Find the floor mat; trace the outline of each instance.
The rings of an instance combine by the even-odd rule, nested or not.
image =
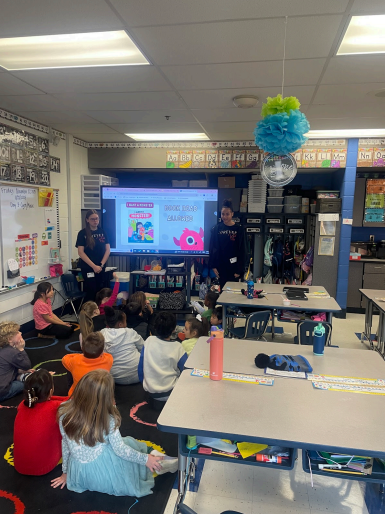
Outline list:
[[[31,477],[18,474],[13,467],[12,447],[13,439],[13,425],[16,413],[16,408],[22,399],[21,395],[0,403],[0,514],[83,514],[91,512],[95,514],[127,514],[128,508],[135,503],[135,497],[116,497],[94,492],[74,493],[66,489],[60,490],[51,488],[50,481],[61,475],[61,466],[57,466],[51,473],[40,477]],[[128,386],[116,386],[115,394],[117,405],[122,416],[121,435],[125,436],[129,435],[143,441],[149,441],[162,447],[168,455],[177,456],[177,438],[175,434],[168,434],[157,430],[156,421],[159,413],[149,408],[142,385],[136,384]],[[80,352],[79,331],[75,331],[70,339],[62,341],[47,339],[30,338],[25,334],[27,352],[34,367],[56,372],[54,379],[55,395],[64,395],[68,392],[66,371],[60,360],[67,352]],[[168,473],[156,478],[153,494],[143,498],[131,509],[130,514],[162,514],[167,503],[176,475]]]

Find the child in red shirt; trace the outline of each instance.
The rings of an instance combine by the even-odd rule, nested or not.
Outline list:
[[[95,300],[98,307],[100,311],[100,315],[105,315],[104,308],[107,306],[111,307],[115,304],[119,291],[119,279],[116,273],[113,273],[113,277],[115,278],[115,282],[113,290],[110,288],[104,288],[97,293]]]
[[[40,369],[31,374],[25,381],[24,394],[25,400],[19,405],[14,425],[14,467],[20,474],[38,476],[46,474],[53,470],[58,464],[61,457],[61,436],[56,417],[58,408],[62,402],[67,401],[68,397],[53,396],[54,386],[51,374],[46,369]]]
[[[62,359],[63,366],[72,374],[73,382],[72,386],[70,388],[68,395],[71,396],[77,384],[85,374],[96,369],[103,369],[107,371],[111,370],[113,362],[113,356],[104,352],[104,345],[105,343],[103,335],[99,332],[91,332],[84,340],[82,344],[82,350],[83,354],[73,353],[65,355]]]

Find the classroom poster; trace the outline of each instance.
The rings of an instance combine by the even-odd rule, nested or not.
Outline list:
[[[38,268],[38,247],[37,238],[29,237],[25,239],[15,239],[15,259],[19,266],[20,272],[28,272]]]

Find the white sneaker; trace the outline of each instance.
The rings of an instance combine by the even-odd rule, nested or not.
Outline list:
[[[163,459],[160,463],[162,467],[162,470],[155,472],[159,475],[169,472],[171,473],[175,473],[178,469],[178,458],[171,457],[164,454],[156,450],[151,450],[150,454],[163,457]]]

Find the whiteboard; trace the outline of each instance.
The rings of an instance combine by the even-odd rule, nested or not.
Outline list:
[[[36,281],[49,275],[49,267],[51,255],[50,249],[59,247],[58,234],[58,215],[52,216],[52,210],[46,211],[45,207],[39,207],[38,203],[39,189],[35,187],[27,187],[23,185],[11,185],[0,183],[0,199],[1,203],[0,214],[1,260],[2,282],[4,286],[17,284],[21,281],[21,277],[7,278],[8,259],[13,258],[18,261],[21,276],[35,276]],[[57,215],[57,195],[55,195],[53,207]]]

